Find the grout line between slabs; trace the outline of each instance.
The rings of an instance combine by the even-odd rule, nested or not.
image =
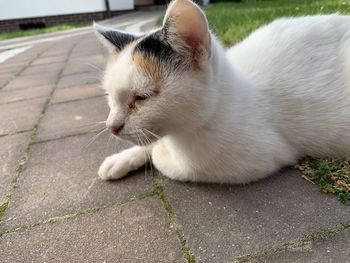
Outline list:
[[[195,263],[197,262],[196,258],[189,245],[184,233],[182,225],[179,224],[177,220],[176,215],[169,200],[166,195],[164,186],[163,181],[159,175],[153,174],[153,186],[154,184],[153,194],[159,198],[163,204],[165,210],[168,216],[170,223],[170,228],[175,231],[181,244],[182,252],[183,252],[183,256],[188,262],[189,263]]]
[[[15,174],[9,187],[7,192],[6,201],[0,204],[0,227],[2,224],[2,219],[5,212],[13,195],[15,189],[17,185],[18,180],[25,168],[27,163],[28,157],[31,147],[35,141],[38,125],[39,127],[40,122],[43,117],[48,106],[51,100],[53,94],[57,87],[58,82],[65,67],[75,46],[78,44],[78,40],[71,48],[67,55],[67,57],[61,70],[58,75],[56,82],[45,103],[37,121],[37,122],[32,130],[32,133],[27,143],[25,150],[16,167]],[[53,46],[52,44],[46,51]],[[32,59],[31,63],[35,60],[36,59]]]
[[[44,49],[44,51],[39,53],[31,60],[30,60],[28,64],[23,67],[18,71],[14,74],[14,76],[4,83],[0,88],[1,91],[9,82],[10,82],[17,77],[27,68],[32,65],[32,64],[36,59],[40,57],[41,53],[45,52],[51,48],[54,44],[53,44],[48,47],[49,48]]]
[[[293,240],[280,245],[274,246],[269,248],[256,251],[247,255],[241,256],[229,262],[236,263],[241,263],[252,262],[263,259],[269,256],[285,252],[290,251],[294,249],[302,247],[308,244],[313,241],[329,237],[338,233],[350,227],[350,221],[340,223],[330,227],[326,228],[320,230],[307,235],[299,239]]]
[[[66,214],[59,216],[51,217],[47,219],[40,221],[36,223],[23,225],[11,229],[0,231],[0,238],[7,235],[15,233],[20,233],[24,232],[29,231],[43,225],[50,224],[58,223],[60,222],[77,218],[81,216],[90,215],[102,210],[107,209],[116,205],[121,206],[128,203],[137,201],[145,199],[145,198],[153,196],[153,194],[151,193],[146,193],[135,197],[127,198],[123,200],[113,203],[107,205],[103,205],[86,209],[75,213]],[[0,208],[1,210],[1,205]]]

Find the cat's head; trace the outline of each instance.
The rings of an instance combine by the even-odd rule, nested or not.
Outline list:
[[[107,66],[104,78],[104,86],[109,96],[110,113],[106,122],[107,126],[114,134],[137,143],[137,137],[141,136],[143,142],[148,143],[144,138],[144,133],[152,142],[159,136],[163,136],[188,129],[204,122],[209,110],[207,106],[208,94],[208,83],[211,72],[209,64],[212,51],[211,36],[205,16],[199,7],[189,0],[176,0],[171,3],[166,12],[162,28],[144,35],[134,35],[120,31],[95,25],[100,38],[111,51],[111,59]]]

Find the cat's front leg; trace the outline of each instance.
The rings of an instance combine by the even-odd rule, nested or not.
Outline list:
[[[110,156],[105,159],[101,165],[98,172],[99,177],[104,180],[112,180],[119,179],[125,176],[130,172],[136,170],[149,161],[149,157],[153,146],[149,145],[150,146],[135,146],[131,148],[125,150],[121,152]]]
[[[151,158],[152,158],[152,162],[159,171],[165,176],[175,180],[186,181],[188,181],[193,180],[190,175],[191,173],[185,168],[187,167],[182,166],[172,157],[167,149],[161,141],[159,141],[153,148]]]

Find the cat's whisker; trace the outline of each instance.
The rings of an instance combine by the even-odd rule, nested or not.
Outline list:
[[[111,133],[110,135],[107,142],[107,147],[111,146],[110,145],[110,141],[113,135]]]
[[[105,68],[101,68],[94,64],[90,63],[85,63],[85,65],[89,66],[97,70],[101,73],[103,73],[104,69]]]
[[[147,132],[153,136],[157,139],[161,139],[161,137],[153,132],[145,128],[142,128],[143,130]]]
[[[148,158],[149,164],[150,162],[150,168],[152,176],[153,174],[153,166],[150,153],[147,151],[146,150],[146,154]],[[140,129],[139,130],[144,137],[148,143],[148,144],[152,144],[152,142],[151,141],[143,131],[144,130]],[[147,164],[147,159],[146,162]]]
[[[105,126],[105,121],[100,121],[102,122],[94,122],[81,125],[77,126],[77,128],[82,128],[89,127],[90,125],[91,129],[96,127],[97,129],[97,126],[104,124]]]
[[[97,138],[109,129],[105,128],[99,132],[88,142],[86,146],[84,146],[84,148],[88,148],[94,141],[96,141]]]

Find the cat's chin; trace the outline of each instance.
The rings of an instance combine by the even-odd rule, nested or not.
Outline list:
[[[115,136],[119,139],[129,142],[136,145],[145,146],[149,145],[158,140],[154,138],[147,138],[147,139],[143,136],[132,136],[125,134],[120,134],[118,135],[113,135]]]

